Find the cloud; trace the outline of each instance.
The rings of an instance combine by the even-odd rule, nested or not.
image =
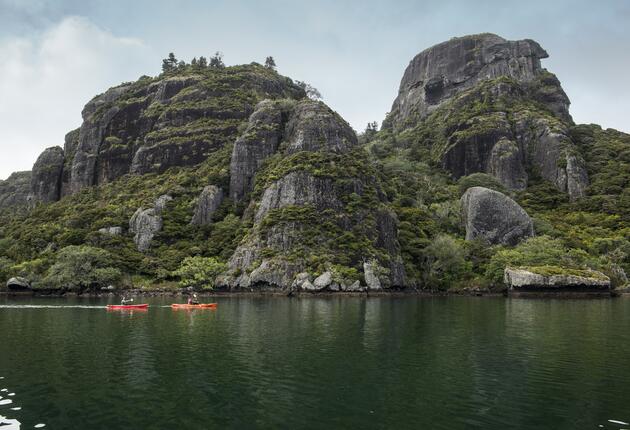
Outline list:
[[[64,19],[34,37],[27,38],[17,37],[0,39],[0,50],[3,54],[3,60],[0,65],[0,145],[2,152],[0,159],[0,178],[6,178],[12,171],[29,170],[40,152],[46,147],[63,144],[64,135],[81,124],[81,109],[90,98],[123,81],[134,80],[146,71],[148,63],[153,56],[149,48],[141,40],[116,36],[110,32],[97,26],[85,18],[72,16]]]

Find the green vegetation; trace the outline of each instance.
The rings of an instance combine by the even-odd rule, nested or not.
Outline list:
[[[227,268],[226,264],[221,262],[215,258],[211,257],[208,258],[196,256],[194,257],[188,257],[184,259],[181,266],[172,274],[180,279],[179,284],[182,287],[189,287],[207,289],[214,289],[214,279]]]
[[[284,156],[281,149],[260,165],[250,198],[259,203],[265,189],[293,172],[303,172],[324,183],[339,200],[324,208],[313,204],[289,205],[266,212],[260,224],[253,228],[257,205],[238,205],[226,198],[207,227],[190,225],[196,199],[205,185],[214,184],[228,191],[230,158],[235,138],[245,132],[249,115],[260,100],[274,98],[285,115],[301,97],[322,97],[313,86],[278,75],[271,56],[264,65],[256,64],[226,67],[219,52],[209,59],[200,56],[187,64],[170,55],[163,61],[163,74],[123,85],[124,93],[114,101],[98,103],[90,119],[97,120],[113,107],[139,111],[138,117],[119,134],[112,129],[102,142],[101,152],[112,159],[129,157],[132,150],[143,144],[161,154],[180,151],[184,167],[153,166],[152,172],[142,175],[125,174],[114,181],[82,190],[55,203],[38,205],[29,212],[0,212],[0,279],[24,275],[36,286],[82,290],[116,283],[171,288],[178,282],[181,287],[213,288],[212,282],[241,242],[259,246],[261,257],[277,263],[300,263],[313,274],[331,270],[336,281],[361,279],[363,258],[374,258],[384,265],[388,259],[376,234],[380,215],[392,211],[398,219],[398,240],[408,280],[419,288],[441,290],[475,285],[501,288],[505,266],[532,268],[540,273],[587,273],[591,269],[604,272],[616,287],[624,285],[630,272],[630,135],[592,125],[571,126],[555,115],[545,104],[557,89],[553,75],[545,74],[527,86],[505,77],[486,81],[444,103],[421,121],[414,117],[398,128],[370,123],[360,138],[361,145],[347,154],[303,151]],[[458,200],[469,187],[482,186],[506,193],[504,185],[486,173],[474,173],[455,180],[443,169],[444,157],[453,147],[507,136],[519,121],[542,120],[552,128],[568,128],[575,146],[570,149],[585,161],[590,181],[587,196],[574,202],[535,172],[528,171],[529,182],[526,190],[508,193],[533,217],[537,236],[511,248],[464,241]],[[148,253],[138,252],[128,231],[117,237],[99,233],[100,228],[119,226],[126,230],[131,217],[139,207],[148,207],[164,193],[173,197],[164,212],[163,229],[155,235]],[[187,84],[166,102],[153,96],[160,86],[177,85]],[[271,234],[290,232],[296,237],[282,236],[291,242],[288,252],[267,240]],[[253,142],[270,129],[250,127],[247,136]],[[73,154],[66,154],[65,170],[69,169]],[[77,129],[69,137],[75,144],[79,138]],[[144,128],[145,123],[165,126]]]
[[[109,252],[98,248],[83,245],[81,246],[69,246],[62,249],[57,253],[55,262],[49,269],[46,276],[38,287],[75,290],[104,287],[119,281],[121,277],[121,271],[113,267],[114,261]]]

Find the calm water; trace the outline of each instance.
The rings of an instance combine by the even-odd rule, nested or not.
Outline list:
[[[630,299],[577,300],[573,301],[488,298],[332,298],[295,299],[277,298],[220,298],[218,310],[171,311],[165,298],[148,300],[152,306],[147,312],[109,312],[102,308],[108,301],[100,299],[0,299],[0,423],[0,429],[28,429],[43,423],[47,429],[359,428],[488,429],[567,429],[630,428],[614,421],[630,422]]]

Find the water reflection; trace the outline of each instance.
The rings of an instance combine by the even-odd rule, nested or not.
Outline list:
[[[318,297],[297,299],[236,297],[220,298],[217,310],[171,311],[168,299],[154,299],[148,312],[103,312],[103,302],[55,301],[8,303],[0,312],[1,339],[0,369],[9,369],[19,384],[7,383],[0,400],[10,400],[14,390],[20,406],[3,404],[0,413],[31,428],[38,422],[53,428],[363,428],[501,429],[508,428],[570,429],[575,428],[625,428],[626,397],[630,394],[630,372],[625,364],[630,351],[630,301],[542,301],[515,299],[464,298]],[[64,303],[72,308],[49,309]],[[17,304],[32,308],[10,308]]]

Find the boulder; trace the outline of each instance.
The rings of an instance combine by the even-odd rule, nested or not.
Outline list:
[[[322,290],[321,289],[321,288],[316,286],[307,279],[301,284],[300,288],[301,290],[306,291],[314,292]]]
[[[364,286],[363,288],[358,280],[356,281],[345,288],[345,291],[350,292],[360,292],[364,291]]]
[[[512,199],[497,191],[482,187],[472,187],[467,190],[461,198],[461,210],[462,218],[466,231],[466,240],[473,240],[479,237],[491,244],[516,245],[520,240],[534,235],[533,222],[527,213]]]
[[[172,200],[172,196],[164,195],[158,198],[152,208],[147,209],[139,208],[134,214],[130,220],[129,225],[129,229],[134,235],[134,241],[139,251],[146,252],[150,247],[151,241],[156,233],[161,230],[163,222],[162,213],[165,208],[168,201]]]
[[[504,282],[510,290],[536,290],[543,291],[592,290],[606,290],[610,289],[611,283],[610,278],[600,272],[591,270],[584,270],[568,269],[550,266],[542,267],[514,268],[507,267],[504,271]]]
[[[372,261],[373,262],[364,262],[363,266],[365,279],[368,290],[372,290],[374,291],[383,289],[382,288],[381,282],[377,274],[380,268],[376,262]]]
[[[25,278],[21,277],[15,277],[11,278],[7,281],[6,286],[9,290],[16,291],[30,290],[31,289],[31,285],[29,280]]]
[[[310,279],[310,274],[307,272],[301,272],[296,275],[294,280],[292,284],[291,285],[291,289],[300,289],[302,285],[305,281]]]
[[[214,185],[209,185],[204,188],[198,199],[194,214],[191,221],[191,224],[196,225],[208,225],[212,223],[212,217],[223,201],[223,193],[222,189]]]
[[[61,191],[62,175],[64,167],[64,150],[60,147],[59,146],[48,148],[38,157],[32,169],[31,188],[32,203],[46,203],[58,201],[61,195]]]
[[[332,273],[333,272],[327,271],[318,276],[314,281],[314,286],[320,289],[323,289],[331,285],[332,281]]]
[[[105,227],[98,230],[99,233],[103,235],[112,236],[121,236],[123,233],[123,228],[118,226],[112,226],[108,227]]]

